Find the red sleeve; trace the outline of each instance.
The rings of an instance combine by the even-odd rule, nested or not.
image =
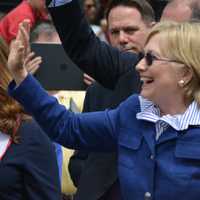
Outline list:
[[[15,40],[18,31],[18,27],[21,22],[25,19],[29,19],[30,21],[31,28],[32,28],[35,22],[34,21],[31,17],[32,16],[26,15],[22,15],[24,16],[19,16],[18,18],[12,19],[9,20],[8,33],[7,32],[8,36],[8,38],[9,44],[14,38]]]
[[[34,13],[30,7],[27,3],[28,2],[22,2],[20,5],[10,12],[1,20],[0,25],[0,33],[2,37],[6,40],[8,44],[16,37],[18,31],[18,27],[19,23],[23,21],[25,19],[29,19],[30,21],[31,29],[35,23],[35,18]]]

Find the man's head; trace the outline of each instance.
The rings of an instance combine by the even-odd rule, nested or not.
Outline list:
[[[200,1],[198,0],[173,0],[169,2],[164,9],[161,18],[161,20],[170,20],[180,22],[189,21],[193,19],[198,20],[200,20]]]
[[[148,2],[144,0],[112,0],[109,5],[107,11],[106,16],[108,23],[108,32],[109,38],[111,45],[118,48],[123,51],[139,52],[143,49],[146,38],[148,31],[155,19],[154,11]]]
[[[94,24],[96,19],[97,13],[97,8],[96,1],[94,0],[84,0],[83,3],[83,7],[85,15],[87,19],[90,24]]]
[[[31,33],[30,40],[31,42],[38,43],[53,43],[60,44],[61,42],[58,34],[53,24],[49,21],[44,21],[46,22],[41,22],[37,24]]]

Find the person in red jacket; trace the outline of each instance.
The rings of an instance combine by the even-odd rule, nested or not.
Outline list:
[[[5,40],[8,45],[10,45],[11,41],[15,38],[17,34],[18,28],[19,23],[23,21],[25,19],[29,19],[31,28],[34,26],[38,19],[39,20],[46,20],[49,18],[48,15],[45,4],[45,0],[23,0],[17,7],[12,10],[0,20],[0,37],[1,37]]]

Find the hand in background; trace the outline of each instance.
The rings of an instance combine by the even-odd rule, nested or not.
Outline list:
[[[84,72],[83,77],[84,83],[88,86],[89,86],[96,81],[91,77],[85,73]]]

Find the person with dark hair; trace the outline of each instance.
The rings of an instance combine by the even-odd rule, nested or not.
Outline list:
[[[150,4],[145,0],[122,0],[124,1],[116,0],[112,0],[109,5],[107,11],[106,15],[108,23],[108,32],[110,43],[115,47],[122,51],[130,51],[135,53],[142,52],[145,41],[146,36],[148,33],[149,28],[151,28],[155,21],[155,17],[154,12]],[[128,18],[128,13],[129,15],[130,18]]]
[[[96,34],[98,34],[101,30],[100,26],[97,23],[97,17],[98,11],[97,4],[96,0],[83,0],[83,10],[86,18],[91,27],[95,33]]]
[[[155,14],[153,9],[150,4],[149,4],[147,0],[140,0],[142,1],[136,0],[110,0],[108,6],[106,10],[106,18],[108,19],[110,13],[112,9],[118,7],[119,5],[129,7],[133,7],[137,9],[141,14],[141,17],[144,22],[148,23],[148,22],[150,23],[155,21]]]
[[[6,66],[9,52],[9,49],[6,43],[0,38],[0,117],[0,178],[1,176],[0,185],[0,200],[25,200],[23,199],[31,200],[42,200],[46,199],[51,200],[59,200],[61,197],[60,185],[55,150],[50,140],[37,124],[24,110],[21,105],[17,103],[14,99],[7,94],[7,87],[12,78]],[[38,63],[38,60],[34,58],[33,63]],[[29,61],[25,63],[29,66]]]
[[[26,24],[22,24],[19,34],[23,35],[12,46],[8,61],[8,69],[10,70],[14,80],[9,86],[9,94],[20,102],[34,117],[47,134],[54,140],[70,148],[83,149],[90,151],[109,152],[114,151],[118,151],[118,172],[122,194],[122,198],[126,200],[157,199],[167,200],[176,199],[181,196],[181,200],[199,200],[200,192],[200,167],[199,145],[200,139],[200,62],[199,52],[200,40],[199,36],[200,32],[200,24],[195,22],[185,23],[165,22],[156,24],[149,33],[144,48],[144,52],[141,52],[141,59],[136,68],[140,75],[140,78],[143,83],[140,95],[132,95],[115,109],[96,112],[77,114],[72,113],[58,103],[56,99],[48,95],[39,83],[32,76],[28,74],[23,61],[26,57],[23,53],[27,43],[27,33]]]
[[[83,151],[78,151],[71,159],[69,167],[70,167],[71,175],[77,188],[77,192],[75,196],[75,200],[82,200],[86,199],[88,200],[121,199],[119,185],[117,179],[117,153],[102,153],[90,152],[87,158],[87,153]],[[122,51],[128,51],[138,53],[143,49],[146,36],[154,21],[154,12],[150,5],[144,0],[114,0],[110,2],[107,12],[108,32],[111,45]],[[139,92],[139,81],[135,78],[134,71],[131,71],[122,78],[119,81],[114,91],[106,89],[96,82],[87,89],[83,111],[86,112],[99,111],[108,108],[114,108],[118,105],[125,99],[133,93]]]

